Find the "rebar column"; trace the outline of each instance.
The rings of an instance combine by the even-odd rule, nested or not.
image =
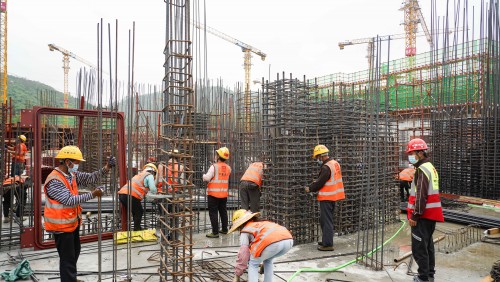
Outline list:
[[[193,229],[193,186],[192,182],[193,170],[193,151],[194,147],[193,124],[192,120],[194,99],[192,71],[192,51],[190,31],[190,0],[167,0],[166,5],[166,42],[164,51],[165,57],[165,75],[163,81],[164,90],[163,94],[165,102],[161,127],[162,133],[161,137],[162,144],[163,160],[167,161],[171,158],[176,158],[178,163],[177,170],[183,167],[186,179],[181,181],[169,190],[164,188],[169,197],[160,203],[159,221],[160,225],[160,266],[158,271],[161,281],[193,281],[193,271],[192,237]],[[167,187],[165,182],[163,187]]]

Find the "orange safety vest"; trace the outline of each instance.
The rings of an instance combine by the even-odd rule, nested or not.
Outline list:
[[[145,178],[149,175],[151,175],[151,173],[147,171],[143,171],[133,177],[131,181],[132,186],[131,193],[132,196],[142,201],[144,197],[147,193],[149,191],[149,187],[145,187],[144,182]],[[128,194],[129,192],[129,184],[127,183],[119,190],[118,194]]]
[[[81,213],[81,209],[80,205],[70,206],[64,205],[59,202],[48,197],[46,197],[46,202],[44,210],[45,231],[64,232],[73,232],[78,226]],[[44,186],[45,195],[47,195],[47,184],[52,180],[57,180],[63,183],[73,196],[78,195],[78,188],[76,180],[76,176],[73,176],[71,185],[62,173],[56,170],[53,170],[46,179]]]
[[[293,238],[290,232],[284,227],[278,224],[268,221],[263,221],[253,222],[247,222],[241,232],[253,234],[255,240],[250,243],[250,251],[253,257],[259,257],[264,249],[271,244],[284,240]]]
[[[407,168],[403,170],[399,173],[399,179],[401,180],[408,181],[412,181],[414,177],[415,171],[415,169],[413,168]]]
[[[252,182],[256,184],[260,187],[262,185],[263,171],[263,163],[261,162],[253,162],[248,168],[245,172],[241,179],[243,182],[243,180]]]
[[[229,179],[231,171],[230,166],[223,162],[218,162],[213,165],[215,170],[214,176],[207,185],[207,191],[208,195],[218,198],[227,198],[228,196]]]
[[[15,153],[13,156],[13,160],[18,163],[24,163],[25,161],[25,155],[28,151],[26,146],[24,143],[20,143],[15,146]]]
[[[172,185],[170,186],[174,187],[174,191],[178,191],[177,185],[180,184],[179,179],[179,175],[181,175],[184,170],[184,169],[183,165],[178,165],[180,164],[176,161],[169,160],[168,164],[166,165],[160,165],[163,173],[163,177],[167,176],[166,180],[167,184]],[[163,181],[158,182],[158,192],[161,193],[162,191]],[[170,188],[167,192],[172,192]]]
[[[345,199],[344,187],[342,177],[340,166],[338,162],[334,160],[330,160],[325,164],[330,168],[331,174],[330,178],[320,190],[317,196],[317,201],[335,201]]]
[[[437,172],[434,166],[429,162],[420,165],[418,168],[420,170],[419,177],[427,177],[429,181],[428,194],[426,205],[425,209],[423,213],[420,217],[436,221],[444,222],[444,218],[440,199],[439,190],[439,177]],[[407,211],[407,215],[410,220],[415,208],[416,196],[417,188],[415,184],[415,179],[411,182],[410,195],[408,200]]]

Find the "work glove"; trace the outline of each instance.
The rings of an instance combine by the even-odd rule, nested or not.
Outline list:
[[[235,276],[232,281],[233,282],[240,282],[240,277],[239,276]]]
[[[115,157],[113,156],[111,156],[108,161],[108,165],[111,169],[112,168],[116,166],[116,162],[117,162]]]
[[[98,187],[92,191],[93,198],[97,197],[101,197],[103,194],[103,190],[102,190]]]

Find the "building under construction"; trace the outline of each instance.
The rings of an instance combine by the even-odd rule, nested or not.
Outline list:
[[[163,66],[166,72],[160,86],[140,85],[131,75],[124,85],[110,75],[110,83],[104,84],[102,66],[109,50],[102,45],[108,35],[101,20],[97,34],[99,61],[95,71],[80,70],[77,79],[77,98],[69,103],[76,107],[53,108],[54,93],[39,92],[39,105],[30,105],[16,118],[12,100],[4,100],[0,120],[0,140],[10,147],[21,133],[26,136],[29,150],[23,175],[11,178],[11,161],[6,149],[0,151],[3,198],[10,197],[8,207],[1,201],[5,219],[0,222],[0,260],[4,270],[11,270],[27,259],[33,272],[24,278],[39,281],[60,278],[53,234],[44,230],[44,211],[47,201],[43,185],[49,173],[59,164],[55,158],[61,147],[77,144],[88,161],[80,165],[80,171],[93,172],[104,166],[110,156],[116,156],[119,164],[94,186],[105,187],[104,196],[81,204],[83,211],[80,231],[82,250],[78,267],[79,279],[86,281],[234,281],[234,266],[239,246],[238,234],[221,235],[218,239],[204,238],[211,228],[207,207],[207,184],[201,179],[215,160],[215,149],[228,147],[232,155],[227,162],[232,167],[227,204],[230,226],[232,215],[241,205],[239,182],[251,162],[261,161],[265,164],[261,202],[262,216],[285,227],[293,234],[294,248],[275,262],[275,281],[410,281],[418,268],[411,257],[411,233],[406,223],[405,203],[400,202],[398,174],[407,164],[406,145],[411,139],[420,138],[427,142],[431,159],[439,174],[439,186],[445,221],[436,228],[438,281],[479,281],[489,274],[489,281],[500,281],[499,238],[495,234],[500,226],[500,79],[498,1],[483,2],[476,27],[454,16],[456,30],[432,35],[433,47],[429,52],[418,54],[407,52],[406,58],[391,58],[384,55],[389,51],[391,38],[374,37],[370,39],[369,69],[353,73],[339,73],[312,78],[283,72],[261,81],[259,91],[251,91],[248,80],[232,87],[197,77],[195,52],[200,46],[198,30],[208,27],[193,27],[192,18],[200,22],[198,4],[188,0],[169,0],[164,2],[167,16]],[[119,239],[121,232],[133,230],[133,221],[120,204],[117,192],[149,162],[168,163],[173,158],[183,167],[184,177],[153,199],[141,202],[144,210],[141,226],[154,232],[148,236]],[[315,196],[303,190],[318,175],[319,167],[311,156],[314,147],[320,143],[330,148],[330,154],[341,166],[346,199],[337,203],[334,213],[335,251],[327,254],[316,251],[316,242],[321,239],[320,210]],[[416,22],[417,0],[405,0],[405,23]],[[237,45],[245,51],[245,67],[250,68],[250,51],[265,58],[265,54],[249,45]],[[478,24],[482,33],[469,36],[468,29],[476,29]],[[441,30],[438,21],[434,21],[429,30]],[[80,191],[92,191],[95,187],[82,187]],[[130,64],[127,69],[133,74],[134,65]],[[129,40],[136,39],[133,28]],[[467,266],[459,262],[468,257]],[[134,58],[133,47],[128,56]],[[248,281],[245,273],[240,281]]]

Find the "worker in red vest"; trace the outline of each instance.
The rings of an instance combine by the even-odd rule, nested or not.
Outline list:
[[[212,228],[212,233],[207,234],[206,237],[211,238],[218,238],[220,233],[227,234],[228,230],[227,200],[228,196],[229,180],[231,172],[231,167],[225,163],[229,158],[229,151],[227,147],[223,147],[215,151],[217,152],[218,158],[215,164],[211,165],[207,173],[202,176],[204,182],[208,182],[207,187],[207,198],[209,214]],[[218,214],[220,215],[223,230],[219,231],[218,226]]]
[[[273,261],[274,259],[287,253],[293,247],[293,239],[291,234],[285,227],[270,221],[256,219],[261,213],[253,213],[243,209],[239,209],[233,215],[233,223],[231,228],[228,233],[238,230],[240,231],[240,247],[235,268],[235,279],[232,281],[239,281],[239,278],[248,266],[248,282],[257,282],[259,277],[259,264],[263,263],[264,271],[264,282],[269,282],[273,281]]]
[[[405,202],[409,197],[409,193],[410,185],[414,177],[415,171],[415,170],[411,164],[410,163],[410,167],[404,169],[399,173],[400,189],[400,196],[401,202]],[[406,193],[406,198],[405,195],[405,191]]]
[[[79,148],[75,146],[65,146],[58,153],[55,158],[59,161],[59,166],[54,169],[48,176],[45,182],[44,187],[46,198],[44,209],[44,222],[46,231],[53,234],[60,259],[59,267],[61,282],[72,282],[77,281],[77,261],[81,250],[80,241],[80,236],[81,210],[80,203],[88,201],[96,197],[102,196],[102,190],[96,189],[89,193],[79,195],[78,188],[79,185],[87,186],[97,183],[101,177],[108,173],[110,169],[116,165],[116,159],[112,156],[106,165],[101,169],[92,173],[87,173],[78,171],[79,163],[85,161]]]
[[[156,178],[156,182],[158,189],[158,193],[166,192],[170,193],[173,191],[178,192],[179,188],[186,184],[185,170],[183,165],[179,161],[178,157],[179,151],[176,149],[170,152],[171,156],[166,165],[165,162],[160,162],[158,166],[158,174]],[[163,183],[166,183],[167,189],[163,190]]]
[[[305,192],[318,192],[317,199],[320,204],[320,223],[322,231],[322,241],[318,243],[317,249],[321,251],[334,251],[333,242],[334,231],[333,226],[333,214],[336,200],[337,201],[345,199],[344,187],[342,178],[341,169],[339,163],[333,159],[329,158],[328,153],[329,151],[327,147],[323,145],[318,145],[314,148],[313,157],[321,166],[320,172],[318,178],[309,186],[305,188]]]
[[[407,213],[412,235],[412,253],[414,258],[418,265],[418,276],[414,276],[414,282],[429,281],[434,282],[435,266],[435,256],[434,245],[432,236],[436,226],[436,222],[443,222],[444,218],[440,199],[439,188],[439,177],[435,168],[429,160],[427,154],[428,146],[424,140],[417,138],[412,140],[408,143],[406,152],[410,163],[414,165],[416,171],[411,185],[410,194],[408,202]]]
[[[254,213],[260,211],[260,202],[261,190],[263,174],[263,162],[255,162],[250,164],[250,165],[245,172],[240,181],[240,186],[239,188],[241,201],[241,205],[242,209],[250,210]]]
[[[16,217],[21,218],[24,207],[26,200],[26,190],[29,186],[21,184],[15,186],[15,188],[7,190],[3,195],[3,208],[4,218],[3,222],[6,223],[10,221],[11,217],[9,214],[10,210],[13,205],[14,195],[17,202],[16,212],[15,210]],[[26,144],[27,139],[25,135],[19,135],[16,140],[16,144],[13,146],[6,146],[7,152],[12,155],[10,176],[14,179],[19,178],[23,173],[25,162],[26,153],[29,153]]]
[[[158,170],[155,164],[149,163],[144,166],[143,170],[132,178],[129,183],[125,184],[118,192],[119,196],[119,200],[123,207],[128,213],[128,206],[130,203],[134,226],[134,231],[138,231],[142,230],[141,223],[143,212],[142,204],[141,203],[142,201],[148,193],[156,194],[157,190],[154,178]]]

